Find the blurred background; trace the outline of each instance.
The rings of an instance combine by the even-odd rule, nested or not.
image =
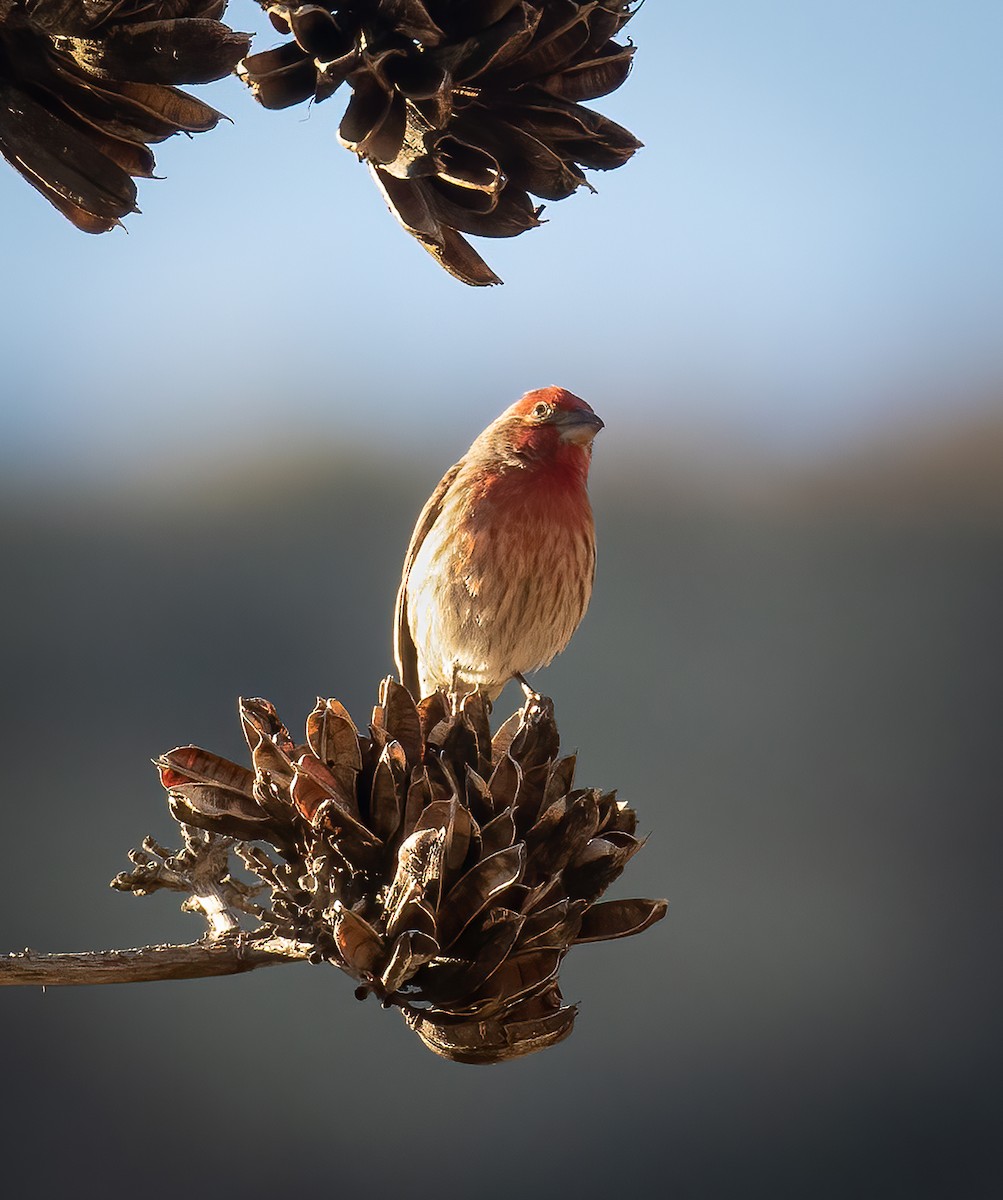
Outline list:
[[[720,3],[647,3],[627,29],[639,46],[634,73],[619,93],[595,104],[647,143],[633,163],[594,180],[600,191],[548,206],[549,225],[513,241],[477,243],[506,286],[473,293],[449,278],[395,225],[364,171],[335,141],[343,100],[266,114],[233,79],[199,91],[235,120],[206,136],[164,144],[128,230],[92,239],[74,231],[9,169],[0,172],[5,227],[0,420],[0,739],[0,949],[75,950],[191,938],[202,932],[164,893],[141,901],[106,888],[145,833],[176,844],[150,757],[189,740],[240,759],[236,696],[266,695],[296,729],[320,694],[338,696],[363,725],[390,662],[390,618],[401,560],[416,513],[441,473],[504,406],[527,388],[558,382],[586,396],[606,421],[592,472],[600,559],[593,605],[569,652],[536,681],[552,697],[582,784],[620,788],[651,835],[614,894],[669,897],[668,919],[638,939],[576,949],[561,971],[564,994],[583,1005],[571,1040],[539,1056],[493,1069],[445,1064],[335,972],[303,965],[196,983],[0,992],[6,1178],[87,1197],[127,1185],[167,1197],[190,1170],[194,1194],[322,1190],[431,1196],[921,1197],[984,1200],[1000,1195],[999,741],[1003,500],[1003,82],[998,65],[1003,9],[993,2]],[[228,18],[236,28],[265,28],[250,2],[234,0]]]

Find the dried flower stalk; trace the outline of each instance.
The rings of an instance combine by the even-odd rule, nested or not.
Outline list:
[[[221,23],[227,0],[0,0],[0,152],[22,176],[79,229],[92,233],[107,232],[137,208],[135,178],[153,178],[155,162],[150,146],[178,132],[195,133],[214,129],[222,114],[174,86],[183,83],[203,83],[226,76],[247,50],[250,39]]]
[[[542,209],[531,197],[557,201],[589,185],[582,168],[606,170],[622,166],[642,144],[628,130],[580,103],[614,92],[628,77],[635,47],[615,40],[637,7],[621,0],[394,0],[259,0],[277,30],[293,38],[279,47],[247,56],[238,71],[265,108],[281,108],[308,100],[323,102],[345,83],[353,92],[340,125],[340,143],[366,162],[392,214],[450,273],[472,286],[501,282],[463,235],[512,237],[538,226]]]
[[[113,887],[143,895],[167,888],[185,895],[183,908],[203,916],[209,931],[202,943],[85,955],[12,955],[0,962],[0,983],[97,983],[232,973],[283,961],[329,962],[354,978],[359,999],[374,994],[386,1007],[396,1007],[429,1049],[456,1061],[483,1063],[515,1058],[554,1044],[571,1034],[577,1007],[564,1003],[557,978],[561,962],[572,945],[638,934],[665,915],[665,901],[599,899],[640,846],[634,811],[612,793],[574,787],[575,756],[562,757],[551,703],[536,696],[491,735],[485,701],[474,693],[453,713],[439,693],[416,705],[405,688],[387,678],[367,734],[361,734],[337,700],[319,700],[307,720],[305,741],[297,745],[267,700],[242,700],[239,712],[253,762],[250,769],[191,745],[174,749],[155,761],[185,844],[175,853],[149,839],[129,855],[134,867],[113,880]]]
[[[275,27],[293,40],[248,56],[249,38],[221,22],[228,0],[0,0],[0,154],[79,229],[94,233],[108,231],[136,209],[136,178],[152,178],[155,164],[150,146],[178,132],[205,132],[215,127],[222,114],[176,86],[217,80],[235,68],[266,109],[329,99],[343,84],[351,93],[339,130],[341,144],[365,161],[392,215],[455,277],[477,287],[502,282],[464,236],[512,237],[541,225],[542,201],[559,201],[590,185],[584,171],[613,169],[625,164],[641,144],[628,130],[583,104],[618,89],[630,72],[635,47],[616,39],[640,5],[631,0],[259,0]]]

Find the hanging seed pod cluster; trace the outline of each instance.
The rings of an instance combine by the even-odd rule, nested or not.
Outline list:
[[[177,821],[232,839],[246,867],[270,889],[271,905],[253,909],[265,928],[313,947],[312,958],[339,966],[357,981],[359,998],[372,994],[397,1009],[426,1045],[440,1055],[464,1062],[492,1062],[518,1057],[559,1042],[571,1032],[577,1009],[562,1000],[557,971],[571,946],[638,933],[665,915],[665,901],[599,899],[639,847],[635,812],[612,794],[574,786],[575,758],[560,756],[558,732],[549,702],[517,712],[491,737],[485,704],[472,694],[454,715],[439,694],[415,704],[406,689],[387,679],[367,735],[360,734],[340,703],[322,699],[307,719],[306,740],[297,745],[266,700],[242,701],[241,717],[254,768],[249,769],[189,745],[167,753],[157,763]],[[265,842],[279,852],[275,861],[257,844]]]
[[[276,28],[294,39],[277,48],[248,56],[238,70],[263,105],[277,109],[307,100],[324,101],[346,82],[353,92],[340,126],[340,142],[366,162],[387,203],[399,222],[450,272],[470,285],[501,282],[463,236],[511,237],[540,225],[540,208],[532,197],[556,202],[589,185],[582,168],[605,170],[622,166],[641,145],[626,129],[582,104],[619,88],[629,73],[634,48],[615,39],[632,15],[631,3],[615,0],[323,0],[319,3],[261,1]]]
[[[220,22],[227,0],[0,0],[0,151],[16,170],[77,227],[92,234],[107,231],[136,209],[136,178],[151,178],[156,163],[149,146],[179,132],[195,133],[213,129],[222,114],[176,88],[176,84],[209,82],[227,75],[246,52],[250,41]]]

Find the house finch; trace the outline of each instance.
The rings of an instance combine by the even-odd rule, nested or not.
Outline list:
[[[395,611],[395,657],[402,682],[417,699],[441,688],[455,698],[478,689],[492,701],[511,678],[546,665],[566,646],[585,613],[591,595],[595,560],[594,524],[586,487],[593,438],[604,425],[585,401],[560,387],[549,387],[527,393],[482,432],[464,457],[446,473],[420,513],[407,551]]]

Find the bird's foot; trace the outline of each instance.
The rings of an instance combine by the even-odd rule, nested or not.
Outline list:
[[[466,702],[479,695],[482,700],[486,713],[489,717],[493,710],[493,703],[488,694],[476,688],[474,691],[464,690],[445,692],[441,693],[447,702],[451,716],[456,717],[460,715]]]

